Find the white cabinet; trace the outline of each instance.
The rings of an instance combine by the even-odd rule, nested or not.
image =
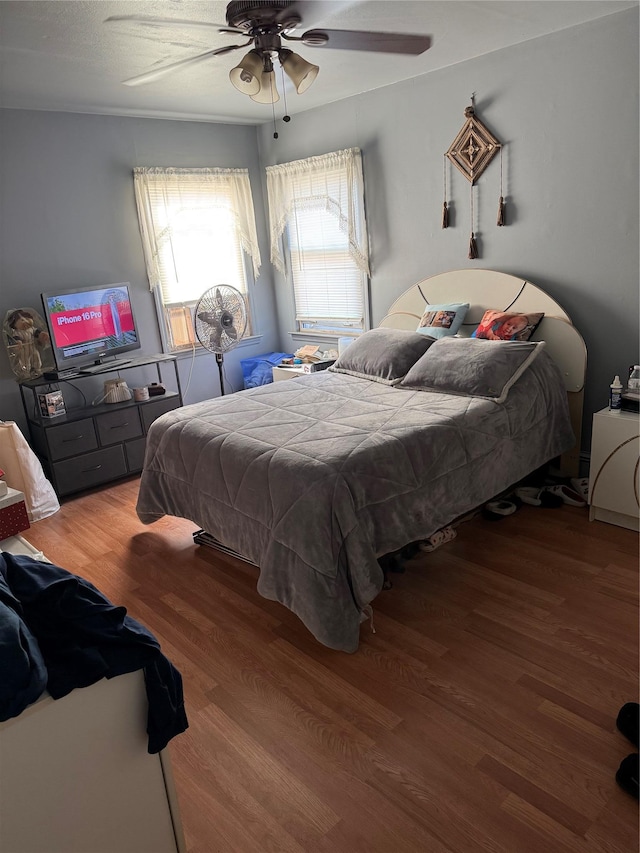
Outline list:
[[[627,412],[611,413],[607,408],[594,414],[593,421],[589,483],[590,520],[599,520],[625,527],[636,531],[640,530],[639,509],[640,414]]]
[[[143,672],[137,671],[79,689],[56,701],[46,694],[17,717],[0,723],[0,850],[15,853],[161,853],[174,853],[185,850],[167,751],[152,755],[147,752],[146,719],[147,703]]]
[[[149,755],[146,729],[148,705],[143,670],[138,670],[71,691],[68,695],[55,701],[46,693],[16,717],[0,722],[0,852],[5,853],[184,853],[185,846],[168,749]],[[45,561],[45,557],[19,535],[1,541],[0,550]]]

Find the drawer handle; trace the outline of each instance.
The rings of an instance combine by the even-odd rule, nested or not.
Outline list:
[[[109,426],[109,429],[121,429],[127,427],[129,424],[129,422],[123,422],[123,423],[115,425]]]
[[[83,434],[78,434],[77,436],[70,438],[66,438],[62,440],[62,443],[66,443],[73,442],[79,440],[83,438]]]
[[[99,464],[97,465],[87,469],[83,469],[83,473],[87,473],[99,470],[103,467],[101,466],[103,465]]]

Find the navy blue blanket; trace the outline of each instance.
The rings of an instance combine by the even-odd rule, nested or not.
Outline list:
[[[46,689],[54,699],[62,698],[75,688],[88,686],[101,680],[143,668],[149,707],[147,727],[149,753],[155,753],[163,749],[172,737],[184,731],[188,725],[185,711],[180,673],[162,653],[158,641],[145,627],[127,615],[124,607],[115,606],[90,582],[55,565],[37,561],[30,557],[0,552],[0,720],[5,720],[18,715]]]

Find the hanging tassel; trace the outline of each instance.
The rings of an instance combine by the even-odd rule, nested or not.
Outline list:
[[[470,184],[470,216],[471,232],[468,256],[469,259],[476,259],[478,256],[477,246],[473,229],[474,227],[474,206],[473,183]]]
[[[449,227],[449,213],[447,203],[447,176],[446,169],[447,159],[445,153],[443,160],[443,193],[444,197],[443,201],[442,220],[441,226],[444,230]]]
[[[497,226],[505,226],[505,203],[503,193],[503,148],[501,144],[500,149],[500,191],[499,204],[497,218]]]

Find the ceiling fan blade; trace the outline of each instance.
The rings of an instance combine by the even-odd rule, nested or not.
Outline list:
[[[303,21],[313,24],[317,22],[324,22],[338,13],[363,1],[361,0],[293,0],[287,7],[282,9],[277,13],[275,18],[276,22],[280,23],[292,15],[297,16]]]
[[[321,28],[304,32],[301,39],[306,46],[324,46],[330,49],[342,49],[417,55],[426,51],[431,45],[431,36],[409,34],[340,30],[330,30]],[[329,37],[323,45],[323,36]]]
[[[216,29],[220,31],[241,34],[245,34],[241,30],[229,28],[227,24],[219,24],[210,22],[194,21],[184,19],[166,18],[162,18],[140,15],[123,15],[121,16],[111,16],[105,20],[105,23],[131,22],[153,27],[160,26],[179,26],[193,28]]]
[[[124,85],[131,86],[141,85],[156,80],[173,71],[208,59],[214,56],[224,54],[252,43],[252,40],[243,45],[231,45],[216,49],[207,51],[201,54],[166,65],[122,81]]]

